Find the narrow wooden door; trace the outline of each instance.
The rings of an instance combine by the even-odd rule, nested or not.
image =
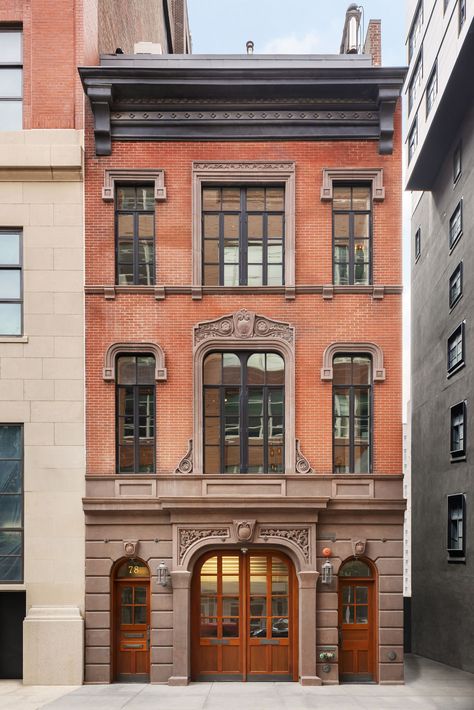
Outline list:
[[[367,682],[375,680],[375,642],[374,587],[374,580],[360,579],[339,579],[339,624],[340,646],[340,670],[341,680],[348,682],[352,681]]]
[[[150,598],[149,581],[125,579],[115,582],[115,630],[116,680],[120,682],[149,682],[150,654]]]

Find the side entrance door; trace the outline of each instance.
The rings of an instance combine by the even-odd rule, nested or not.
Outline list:
[[[268,681],[279,680],[289,681],[297,679],[296,641],[297,599],[294,568],[287,556],[272,552],[255,552],[244,554],[238,551],[234,553],[210,553],[199,561],[193,578],[192,593],[192,675],[194,680],[205,680]]]
[[[119,682],[149,682],[150,656],[150,590],[149,579],[134,579],[132,570],[132,576],[115,580],[115,680]],[[139,565],[135,565],[133,560],[124,564],[139,570]]]

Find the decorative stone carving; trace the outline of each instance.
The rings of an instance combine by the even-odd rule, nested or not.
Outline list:
[[[136,556],[137,554],[139,542],[136,540],[127,540],[123,542],[124,554],[127,557],[132,558]]]
[[[275,338],[293,344],[294,338],[294,327],[287,323],[276,321],[258,315],[244,308],[234,313],[215,320],[199,323],[194,329],[195,346],[205,340],[212,339],[227,338],[251,340],[261,338]]]
[[[359,557],[364,555],[365,554],[366,544],[366,540],[364,539],[352,539],[351,542],[352,544],[353,554],[355,557]]]
[[[311,466],[309,462],[303,454],[302,455],[299,439],[296,439],[296,472],[300,474],[313,474],[314,470]]]
[[[255,528],[256,520],[247,520],[237,521],[235,520],[233,521],[235,536],[239,541],[244,542],[251,542],[254,536],[254,532]]]
[[[282,538],[294,543],[302,552],[306,561],[309,562],[310,552],[310,541],[309,528],[284,528],[262,527],[259,531],[259,536],[263,538],[265,541],[269,538]]]
[[[179,563],[180,565],[188,549],[195,543],[200,540],[208,538],[219,538],[223,540],[229,537],[229,529],[224,527],[220,528],[180,528],[178,532],[178,555]]]
[[[187,452],[184,457],[180,461],[175,470],[175,474],[188,474],[192,473],[193,469],[193,440],[189,438],[188,448]]]
[[[271,162],[238,162],[231,161],[227,162],[193,162],[193,170],[209,172],[222,171],[229,173],[245,171],[269,171],[274,172],[289,171],[293,173],[295,169],[295,163],[291,161]]]

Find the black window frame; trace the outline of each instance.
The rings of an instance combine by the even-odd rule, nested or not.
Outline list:
[[[334,198],[332,204],[332,281],[333,285],[342,288],[356,285],[367,286],[372,284],[373,276],[372,254],[373,248],[373,198],[372,187],[369,183],[361,182],[335,182],[333,187],[351,188],[351,209],[334,209]],[[336,248],[335,222],[334,215],[349,214],[349,235],[348,240],[349,262],[336,261],[335,247]],[[357,266],[354,254],[356,241],[367,241],[368,245],[368,276],[367,283],[356,282],[355,277],[355,270]],[[370,206],[369,210],[356,210],[352,209],[352,189],[362,187],[369,189],[369,194]],[[369,234],[367,239],[355,236],[354,231],[354,215],[369,215]],[[348,264],[348,271],[349,277],[347,285],[336,282],[336,263],[340,264],[344,263]]]
[[[462,321],[451,333],[447,340],[447,368],[448,378],[454,374],[465,365],[465,321]],[[461,347],[459,357],[454,358],[452,357],[454,344],[456,347],[456,354],[458,351],[459,342]]]
[[[461,562],[465,561],[466,551],[466,530],[467,526],[466,507],[466,496],[463,492],[458,494],[448,494],[447,499],[447,545],[448,561],[454,561]],[[462,543],[460,547],[455,545],[456,540],[459,540],[459,527],[461,527],[461,537]],[[452,513],[460,511],[460,517],[454,518]],[[456,532],[453,528],[453,523],[456,519]]]
[[[413,157],[416,151],[418,144],[418,117],[416,113],[412,125],[408,134],[408,164],[410,164]]]
[[[373,425],[374,421],[373,400],[372,356],[368,353],[354,353],[340,352],[334,354],[333,361],[333,369],[334,367],[334,360],[338,357],[349,357],[352,359],[358,357],[365,357],[369,359],[370,384],[366,385],[342,384],[335,384],[333,379],[332,396],[332,445],[333,475],[368,475],[373,473]],[[369,452],[368,459],[368,471],[364,472],[354,472],[355,448],[355,427],[354,425],[355,417],[354,413],[355,409],[354,405],[355,399],[354,394],[356,389],[368,389],[368,395],[369,412],[368,419],[368,436],[369,434],[368,447]],[[349,472],[340,472],[336,471],[335,441],[336,423],[336,418],[335,397],[337,389],[349,389]]]
[[[224,215],[239,215],[239,227],[238,246],[239,258],[238,265],[239,275],[238,284],[227,285],[231,287],[249,286],[257,288],[270,286],[281,287],[285,285],[285,279],[286,203],[285,198],[286,188],[284,184],[278,183],[224,184],[209,184],[204,182],[201,187],[201,196],[206,188],[240,190],[240,210],[230,210],[221,208],[220,210],[206,210],[202,201],[201,218],[202,240],[201,248],[202,280],[203,287],[214,286],[225,287],[224,266],[225,268]],[[254,215],[262,215],[263,219],[262,254],[262,284],[248,284],[248,248],[249,244],[248,225],[248,217]],[[282,216],[282,241],[281,283],[275,284],[268,284],[268,266],[281,264],[277,262],[274,264],[268,261],[268,241],[268,215],[275,215]],[[266,210],[258,211],[247,208],[247,191],[254,188],[268,189],[279,188],[283,193],[283,210]],[[204,218],[208,215],[219,215],[218,259],[218,263],[206,261],[205,256],[206,239],[205,235]],[[219,269],[219,284],[206,284],[205,271],[205,266],[217,265]]]
[[[115,254],[115,280],[116,286],[152,286],[156,284],[156,215],[155,200],[153,195],[153,209],[119,209],[118,204],[118,191],[122,188],[134,188],[135,190],[146,187],[154,191],[154,183],[144,182],[121,182],[115,184],[114,206]],[[120,263],[127,263],[120,260],[119,251],[119,215],[132,215],[134,228],[133,241],[133,281],[130,283],[120,283]],[[153,215],[152,262],[152,273],[150,283],[145,284],[140,283],[139,276],[139,246],[140,240],[138,232],[139,215]]]
[[[449,222],[449,244],[450,252],[453,250],[461,238],[463,233],[463,200],[461,199],[457,204],[450,217]],[[453,231],[454,225],[456,224],[458,217],[459,213],[459,229],[455,234]]]
[[[449,280],[449,303],[450,309],[453,309],[459,301],[463,294],[463,263],[461,260],[452,273]],[[459,279],[459,292],[453,298],[453,286]]]
[[[435,103],[438,92],[438,69],[437,60],[436,60],[433,67],[426,84],[426,116],[428,117]],[[434,87],[434,92],[432,91],[432,87]]]
[[[409,32],[408,39],[408,61],[410,62],[413,56],[414,52],[416,48],[416,43],[414,40],[418,38],[419,35],[421,35],[421,27],[423,23],[423,4],[422,0],[420,0],[414,14],[414,18],[411,25]]]
[[[23,583],[24,579],[24,532],[25,528],[24,505],[24,428],[23,424],[17,423],[0,422],[0,427],[13,427],[19,430],[20,442],[20,457],[9,457],[3,456],[0,450],[0,462],[5,461],[19,461],[19,468],[21,483],[20,492],[6,493],[0,490],[0,497],[12,495],[21,495],[21,525],[14,527],[4,527],[0,528],[0,533],[11,532],[20,533],[21,537],[21,549],[19,555],[2,555],[2,557],[13,557],[20,558],[20,575],[14,579],[4,579],[0,578],[0,584],[16,584]]]
[[[459,0],[458,13],[458,34],[460,33],[467,17],[466,0]]]
[[[450,407],[450,453],[452,462],[459,460],[465,460],[466,456],[467,407],[465,399]],[[456,432],[458,427],[462,427],[461,432],[461,436]],[[460,416],[462,418],[455,425],[455,418]],[[460,442],[459,446],[455,448],[456,442]]]
[[[287,364],[282,354],[269,348],[258,352],[252,349],[246,350],[220,350],[216,349],[207,353],[203,361],[203,372],[206,360],[211,355],[217,353],[222,355],[229,354],[236,355],[240,363],[240,384],[226,384],[221,380],[220,384],[202,384],[203,430],[204,474],[209,475],[283,475],[285,471],[286,429],[286,409],[285,405],[286,383],[286,370]],[[206,390],[218,389],[221,393],[226,389],[239,389],[239,413],[238,417],[239,425],[239,472],[225,472],[225,438],[224,434],[225,424],[224,395],[220,394],[219,416],[210,418],[218,418],[220,431],[219,444],[219,470],[218,474],[208,472],[206,465],[206,409],[205,394]],[[263,472],[256,473],[248,471],[249,466],[248,421],[250,416],[249,409],[249,391],[260,387],[263,391],[263,417],[264,421],[263,434]],[[283,389],[282,408],[282,435],[281,470],[269,470],[269,458],[268,454],[269,442],[268,424],[270,417],[268,409],[268,391]],[[253,354],[276,354],[283,360],[283,384],[253,384],[248,382],[247,362]]]
[[[157,407],[156,383],[153,379],[153,384],[149,383],[138,383],[138,362],[137,358],[146,357],[153,358],[156,367],[155,356],[153,353],[141,352],[139,353],[118,353],[116,359],[115,365],[116,377],[115,397],[116,401],[115,406],[116,456],[116,470],[118,475],[156,475]],[[140,388],[153,388],[153,433],[152,442],[148,439],[148,445],[153,447],[153,455],[152,470],[144,471],[140,471],[140,466],[139,462],[140,454],[140,443],[139,400]],[[128,415],[120,413],[120,389],[133,388],[133,443],[127,446],[133,446],[133,471],[125,470],[121,470],[120,455],[121,447],[126,446],[121,443],[120,434],[120,420],[125,419]],[[119,382],[119,362],[121,358],[129,358],[132,357],[136,358],[135,369],[137,376],[137,382],[134,384],[123,384]]]
[[[449,5],[450,0],[443,0],[443,15],[444,15]]]
[[[21,125],[15,128],[0,128],[0,131],[22,130],[23,126],[24,113],[23,109],[24,93],[24,35],[22,25],[0,25],[0,36],[4,33],[16,33],[20,34],[21,54],[21,61],[5,62],[7,61],[0,61],[0,73],[3,69],[10,70],[21,70],[21,96],[0,96],[0,114],[2,102],[13,102],[20,103],[21,107]]]
[[[456,185],[462,173],[462,145],[461,140],[456,147],[453,152],[453,185]]]
[[[20,315],[19,332],[17,333],[0,332],[0,337],[5,337],[20,338],[23,334],[24,317],[23,310],[23,282],[24,278],[23,251],[23,230],[20,228],[6,228],[2,227],[0,230],[0,241],[3,234],[14,234],[18,236],[18,241],[19,255],[18,264],[6,264],[0,263],[0,279],[2,271],[14,271],[19,272],[20,293],[19,298],[0,298],[0,304],[18,304],[20,307]]]
[[[421,228],[418,228],[415,233],[415,237],[414,241],[415,247],[415,262],[417,262],[421,255]]]
[[[408,88],[408,112],[411,113],[417,97],[418,95],[418,91],[422,85],[423,73],[423,53],[421,48],[420,50],[414,66]]]

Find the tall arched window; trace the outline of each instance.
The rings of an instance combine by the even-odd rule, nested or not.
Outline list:
[[[372,363],[370,355],[348,354],[334,356],[333,362],[333,449],[334,473],[369,473],[371,469],[371,438],[372,406],[371,397]]]
[[[204,472],[209,474],[226,473],[284,473],[284,382],[285,378],[284,361],[281,355],[270,352],[240,352],[214,352],[207,355],[203,363],[204,457]]]
[[[118,356],[116,362],[116,395],[117,467],[118,473],[155,473],[155,360],[154,355],[144,354],[130,354]]]

